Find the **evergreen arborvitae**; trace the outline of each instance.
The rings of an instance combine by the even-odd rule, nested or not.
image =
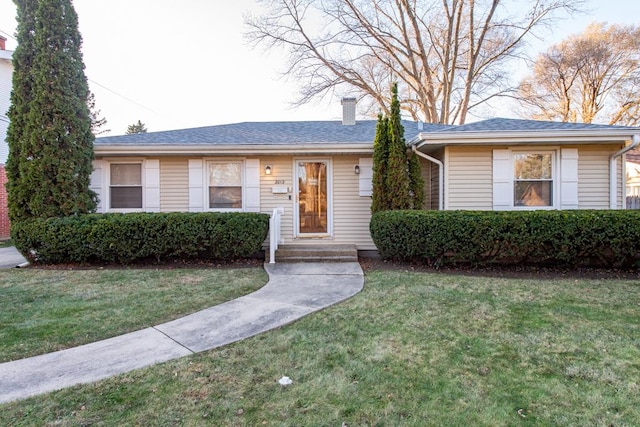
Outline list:
[[[88,107],[89,93],[81,51],[81,37],[78,31],[77,15],[70,0],[17,0],[18,15],[26,16],[35,9],[34,27],[24,29],[33,35],[32,46],[19,46],[25,41],[18,38],[19,49],[31,50],[31,65],[14,71],[23,74],[14,78],[14,92],[16,83],[27,82],[32,86],[28,91],[30,95],[24,105],[12,109],[11,126],[17,128],[10,142],[18,147],[11,154],[18,156],[11,161],[18,162],[18,179],[10,186],[11,220],[19,220],[34,217],[66,216],[94,211],[96,206],[96,195],[89,188],[93,156],[93,136],[91,132],[91,117]]]
[[[389,117],[378,116],[373,158],[373,184],[371,213],[386,210],[411,209],[423,209],[425,200],[424,185],[419,158],[415,155],[407,156],[407,149],[404,137],[404,129],[401,122],[397,83],[392,86],[392,102]]]
[[[372,191],[372,202],[371,209],[372,213],[388,209],[388,192],[386,189],[386,166],[388,159],[389,142],[388,133],[388,119],[379,113],[374,143],[373,166]]]
[[[32,100],[33,81],[31,70],[33,64],[35,17],[38,0],[16,0],[17,12],[17,38],[19,42],[12,56],[12,61],[14,70],[12,83],[11,102],[7,115],[10,120],[7,133],[7,139],[9,150],[6,166],[9,216],[12,222],[24,217],[24,212],[28,211],[28,201],[31,190],[21,179],[22,149],[29,111]]]
[[[394,83],[392,90],[392,100],[388,125],[389,148],[385,182],[389,200],[389,204],[388,209],[395,210],[409,209],[413,206],[410,193],[409,176],[406,151],[407,149],[404,137],[404,129],[401,122],[397,83]]]
[[[408,160],[409,178],[410,184],[410,192],[412,199],[412,209],[420,210],[424,208],[425,198],[425,192],[424,190],[425,182],[422,174],[419,157],[415,154],[411,154]]]

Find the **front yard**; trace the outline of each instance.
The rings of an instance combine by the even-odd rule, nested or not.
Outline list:
[[[636,404],[640,388],[640,283],[634,279],[562,278],[510,278],[463,274],[374,269],[367,271],[364,291],[350,300],[276,330],[233,345],[123,375],[91,385],[86,385],[0,406],[0,424],[10,426],[33,425],[202,425],[347,426],[502,425],[640,425],[640,407]],[[101,276],[123,272],[91,272],[91,280],[101,284],[87,291],[85,272],[57,272],[57,281],[46,286],[47,273],[12,271],[0,272],[0,312],[30,310],[21,322],[5,316],[1,325],[36,333],[40,327],[27,320],[41,311],[50,311],[58,299],[94,300],[111,299],[121,291],[125,280]],[[234,271],[224,278],[208,277],[210,270],[158,270],[150,283],[163,282],[166,294],[153,305],[171,306],[183,290],[172,293],[170,284],[215,283],[220,280],[232,288],[241,275]],[[106,310],[130,322],[147,325],[151,320],[141,319],[147,309]],[[51,350],[49,342],[24,352],[16,343],[4,350],[3,357],[18,357]],[[71,302],[63,303],[66,311],[49,324],[47,334],[55,334],[59,320],[78,316]],[[94,314],[75,321],[87,333],[105,319]],[[283,376],[289,376],[294,384],[284,387],[276,381]],[[244,273],[262,278],[260,269],[246,269]],[[209,292],[208,302],[216,296],[215,285]],[[143,294],[155,294],[151,286]]]
[[[143,269],[61,270],[33,269],[19,270],[13,269],[0,271],[0,362],[32,356],[92,342],[155,325],[229,300],[257,290],[267,282],[267,274],[260,268],[214,269]]]

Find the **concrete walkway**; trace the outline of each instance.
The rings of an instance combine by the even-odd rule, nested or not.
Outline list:
[[[0,403],[7,402],[83,383],[89,383],[143,367],[219,347],[290,323],[306,315],[342,301],[360,292],[364,282],[363,273],[358,262],[342,263],[292,263],[264,264],[270,281],[261,289],[251,294],[179,319],[113,338],[40,356],[0,364]]]
[[[17,251],[15,247],[4,247],[0,249],[0,269],[13,268],[23,265],[27,263],[26,259]]]

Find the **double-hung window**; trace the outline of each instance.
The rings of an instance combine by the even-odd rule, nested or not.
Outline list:
[[[143,205],[142,167],[142,163],[110,163],[110,198],[110,209],[142,209]]]
[[[208,182],[209,208],[213,210],[242,210],[243,206],[243,172],[242,161],[212,161],[208,163]]]
[[[538,150],[517,147],[513,149],[494,149],[492,177],[493,188],[492,199],[493,210],[560,209],[578,209],[578,150],[574,148],[565,148],[545,147]]]
[[[514,173],[514,206],[519,207],[551,207],[554,203],[554,197],[553,190],[554,186],[553,177],[553,156],[551,152],[545,153],[514,153],[513,157]]]

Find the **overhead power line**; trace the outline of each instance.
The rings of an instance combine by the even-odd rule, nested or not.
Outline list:
[[[150,108],[123,95],[110,88],[87,77],[88,81],[108,91],[132,104],[136,105],[149,111],[155,114],[159,114],[157,112]],[[0,32],[15,41],[18,41],[13,35],[1,29],[0,28]],[[2,120],[5,121],[7,120]]]
[[[0,33],[1,33],[12,39],[12,40],[17,41],[17,39],[11,34],[10,34],[7,32],[1,29],[0,28]]]
[[[94,80],[88,78],[89,81],[102,88],[129,102],[140,107],[145,109],[155,114],[159,114],[157,112],[150,108],[127,97],[99,83]]]

